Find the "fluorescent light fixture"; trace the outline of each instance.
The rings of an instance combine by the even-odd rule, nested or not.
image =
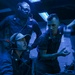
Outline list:
[[[40,0],[29,0],[31,3],[38,2],[42,1]]]
[[[42,12],[44,13],[39,13],[39,14],[43,19],[43,20],[47,22],[47,19],[49,15],[47,12]]]

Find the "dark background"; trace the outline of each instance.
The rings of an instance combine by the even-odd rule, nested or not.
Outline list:
[[[27,2],[30,4],[32,12],[31,10],[32,14],[33,12],[33,17],[39,22],[43,21],[43,20],[39,15],[38,13],[41,12],[48,12],[48,14],[55,13],[59,16],[60,20],[70,19],[74,19],[75,17],[75,0],[41,0],[41,2],[34,3],[30,3],[29,0],[0,0],[0,21],[5,17],[8,15],[13,14],[13,13],[15,10],[15,8],[18,2],[26,1]],[[9,7],[12,11],[8,10]],[[5,11],[2,11],[3,10]]]

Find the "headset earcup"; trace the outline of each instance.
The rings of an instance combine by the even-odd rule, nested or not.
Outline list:
[[[11,43],[11,48],[14,49],[18,48],[17,47],[16,43],[14,42]]]
[[[12,48],[17,48],[17,47],[15,39],[18,33],[13,34],[10,38],[10,43]]]

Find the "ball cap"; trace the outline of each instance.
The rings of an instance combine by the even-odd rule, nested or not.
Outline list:
[[[30,35],[28,34],[24,35],[21,33],[15,33],[10,37],[10,41],[17,41],[23,38],[28,39],[26,38],[30,38]]]

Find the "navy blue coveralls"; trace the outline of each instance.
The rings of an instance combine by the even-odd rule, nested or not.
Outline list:
[[[50,29],[48,30],[43,34],[39,37],[38,47],[38,51],[39,53],[38,58],[36,64],[35,68],[36,66],[36,75],[44,75],[45,73],[56,74],[54,73],[59,73],[60,71],[59,63],[58,62],[57,58],[53,60],[52,59],[48,60],[46,58],[46,60],[41,58],[40,54],[40,50],[47,50],[47,54],[52,54],[57,52],[59,48],[61,40],[61,39],[63,32],[63,27],[61,27],[58,29],[58,33],[54,36],[56,37],[52,37],[52,35],[50,34],[52,34]]]
[[[4,39],[9,39],[11,35],[15,33],[19,33],[19,32],[23,34],[23,35],[27,34],[32,35],[32,32],[35,32],[36,34],[36,38],[33,45],[32,44],[33,48],[36,40],[41,34],[42,33],[39,27],[37,22],[35,21],[37,20],[35,20],[30,17],[26,20],[28,21],[22,25],[21,24],[20,20],[17,16],[13,15],[10,16],[6,17],[0,24],[0,32],[2,30],[3,31],[3,35]],[[30,38],[27,38],[27,43],[29,43]],[[5,30],[4,31],[4,29],[5,29]],[[3,38],[2,37],[2,39],[3,39]],[[7,44],[6,43],[6,45],[7,45]]]

